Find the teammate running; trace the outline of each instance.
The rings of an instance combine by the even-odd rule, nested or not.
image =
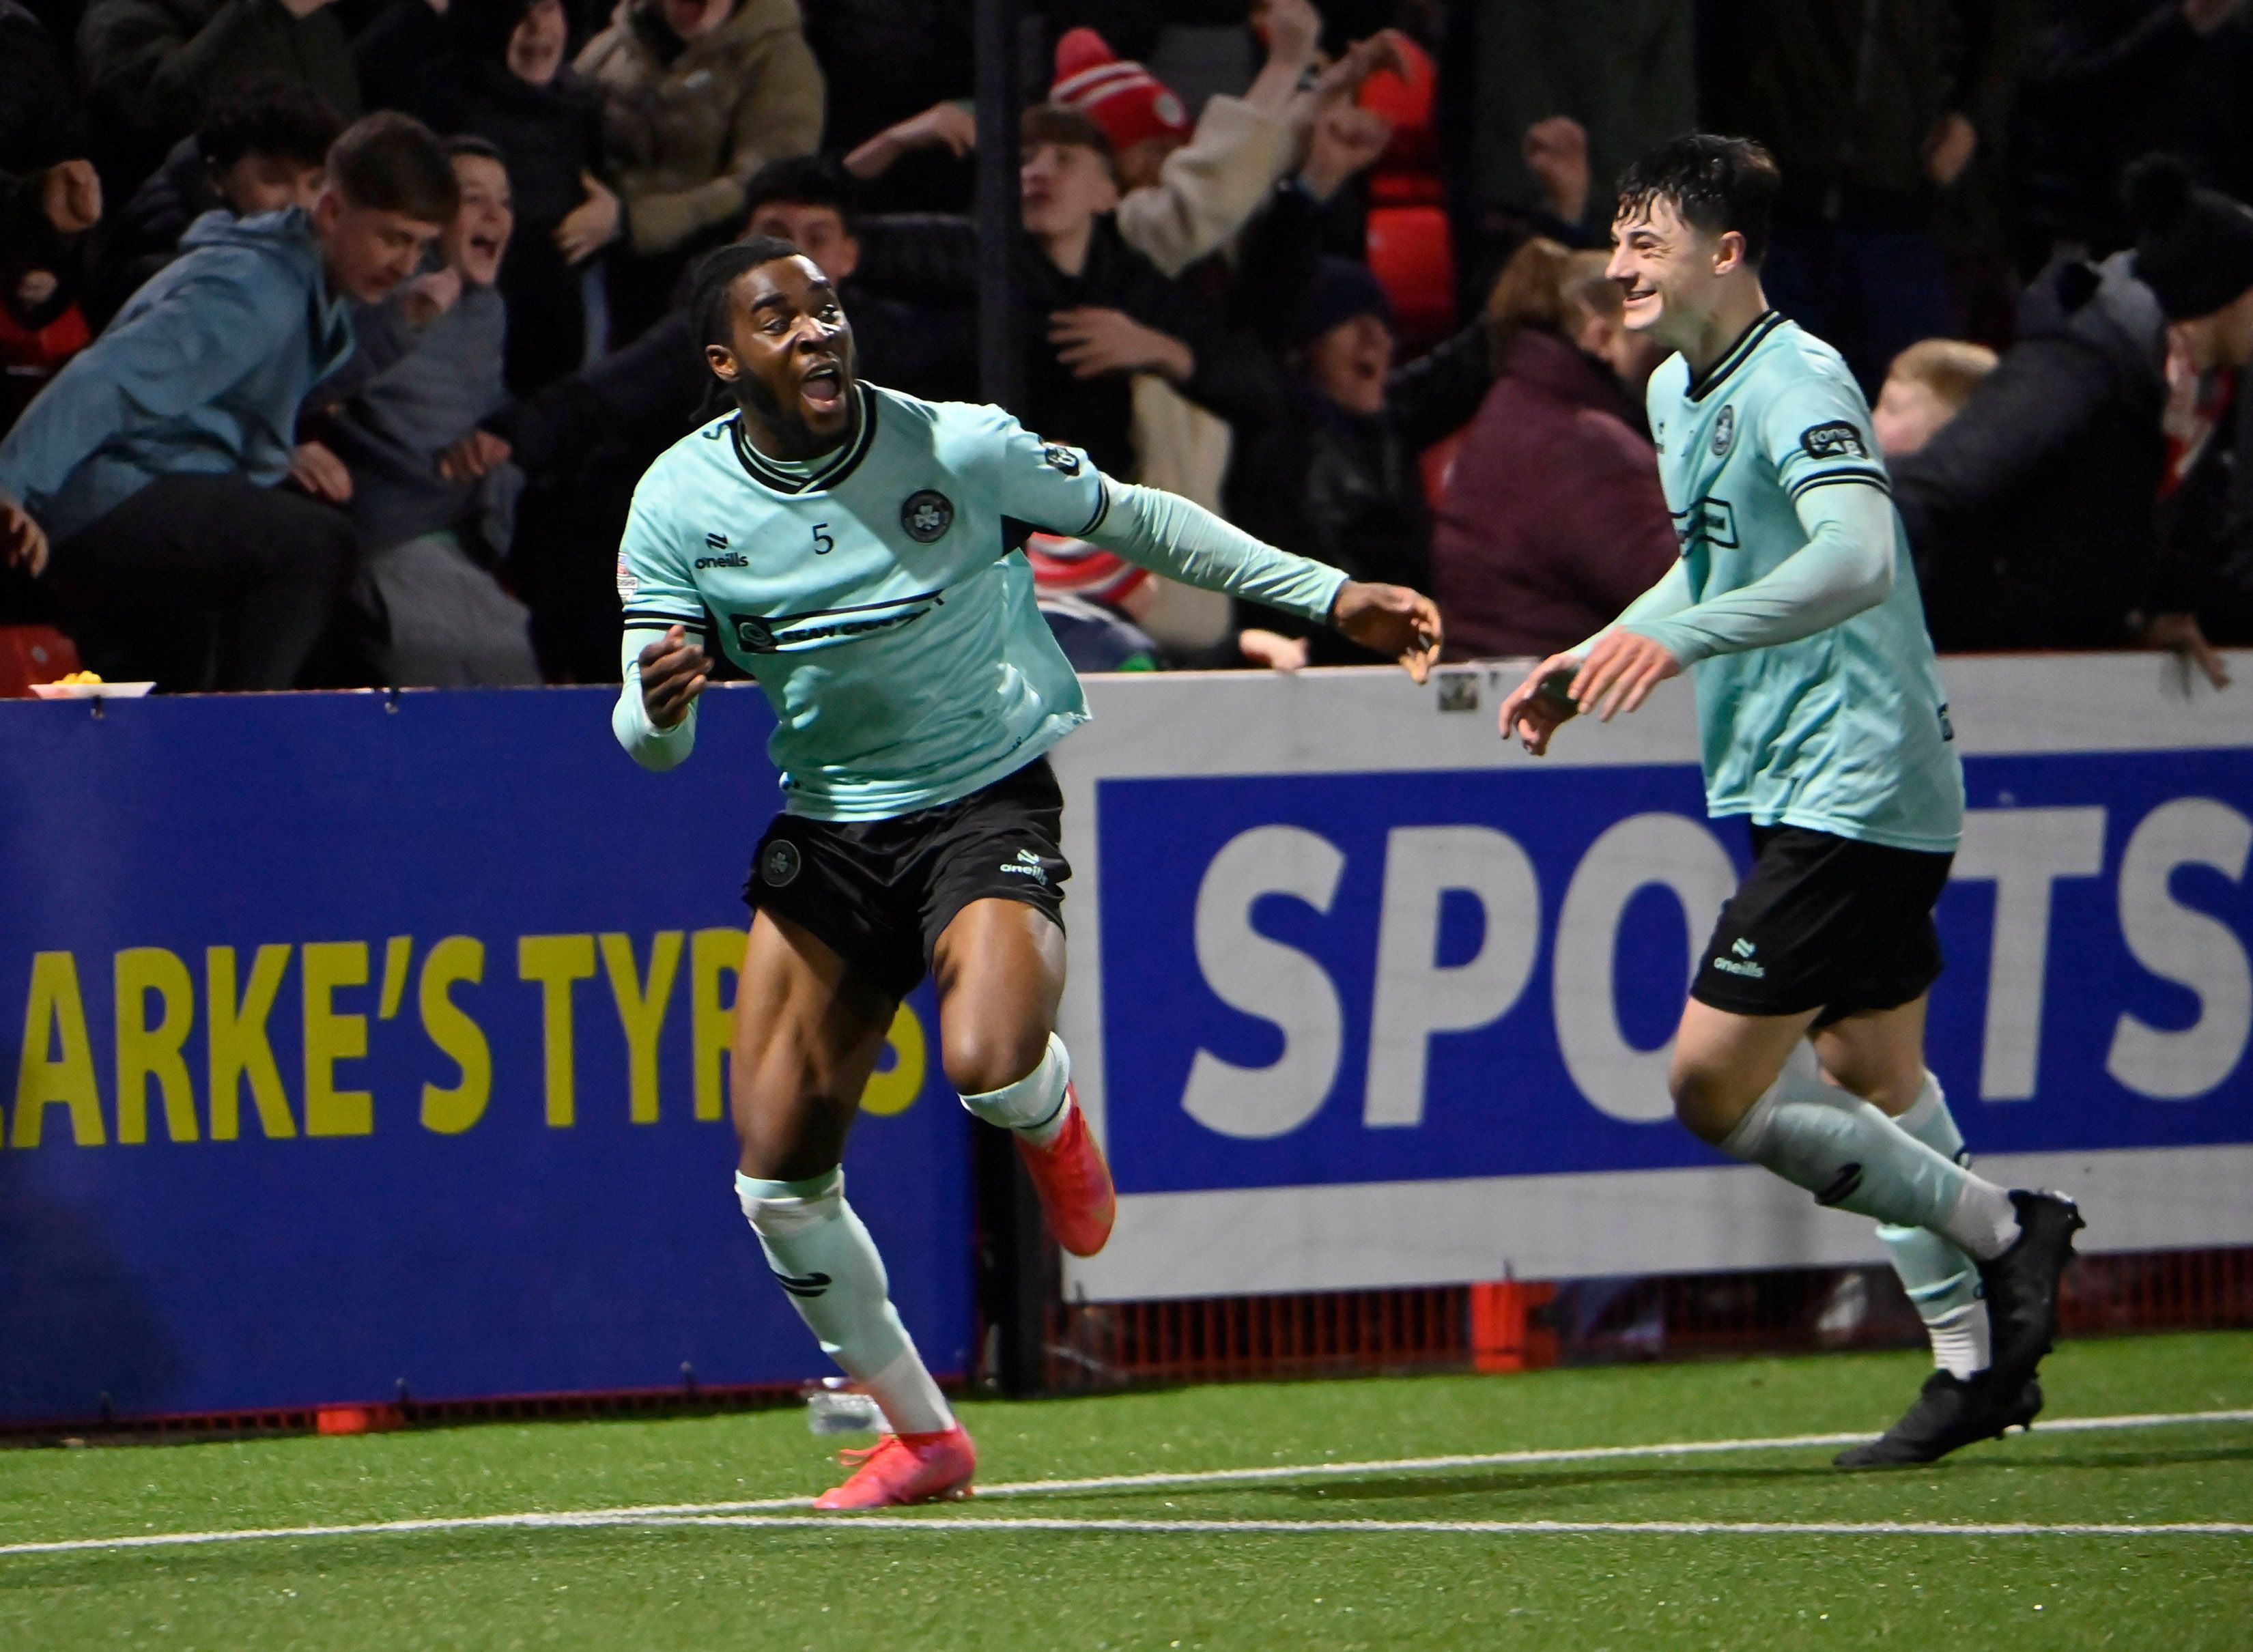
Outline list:
[[[744,896],[754,912],[737,996],[732,1080],[740,1203],[778,1280],[828,1353],[880,1405],[892,1431],[818,1507],[862,1509],[958,1494],[972,1479],[975,1454],[891,1305],[882,1259],[844,1196],[841,1160],[847,1129],[901,1000],[930,968],[938,986],[944,1070],[974,1116],[1014,1132],[1052,1231],[1073,1254],[1093,1255],[1107,1239],[1116,1206],[1110,1175],[1077,1106],[1054,1021],[1063,986],[1061,794],[1043,754],[1089,715],[1078,681],[1038,610],[1022,541],[1036,530],[1086,539],[1159,573],[1327,622],[1425,678],[1441,639],[1437,610],[1414,591],[1365,583],[1259,542],[1183,499],[1104,477],[1078,449],[1045,443],[995,408],[931,403],[855,381],[852,331],[829,281],[788,242],[760,236],[712,254],[696,275],[690,311],[708,365],[738,408],[670,448],[638,486],[619,560],[625,684],[612,720],[620,742],[644,767],[666,770],[688,756],[714,642],[760,682],[779,721],[769,746],[786,803],[757,846]]]
[[[2082,1218],[2062,1195],[2005,1190],[1975,1175],[1922,1048],[1928,992],[1943,966],[1932,910],[1946,882],[1963,821],[1963,780],[1910,558],[1861,394],[1837,352],[1768,308],[1758,273],[1779,175],[1766,151],[1745,140],[1693,134],[1659,146],[1623,175],[1609,273],[1625,289],[1627,324],[1675,349],[1649,384],[1650,421],[1683,554],[1668,574],[1595,638],[1541,663],[1502,708],[1501,726],[1538,756],[1567,717],[1635,711],[1657,684],[1694,666],[1709,814],[1750,816],[1754,863],[1718,920],[1678,1030],[1670,1085],[1680,1122],[1732,1156],[1762,1165],[1829,1204],[1876,1218],[1904,1284],[1931,1330],[1938,1367],[1908,1413],[1883,1438],[1840,1455],[1842,1467],[1924,1461],[2029,1421],[2042,1404],[2034,1370],[2055,1336],[2057,1286]]]

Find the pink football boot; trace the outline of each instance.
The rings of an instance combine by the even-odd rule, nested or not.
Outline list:
[[[1116,1216],[1115,1191],[1108,1166],[1088,1129],[1070,1085],[1071,1111],[1066,1125],[1056,1140],[1046,1147],[1036,1146],[1020,1133],[1015,1143],[1033,1181],[1047,1225],[1064,1250],[1078,1257],[1090,1257],[1102,1250],[1111,1233]]]
[[[822,1510],[861,1510],[924,1502],[968,1495],[976,1464],[974,1446],[959,1423],[941,1432],[886,1434],[875,1447],[841,1451],[839,1460],[855,1467],[845,1482],[818,1497],[813,1507]]]

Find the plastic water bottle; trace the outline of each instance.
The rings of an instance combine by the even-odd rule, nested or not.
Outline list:
[[[811,1432],[820,1435],[869,1432],[882,1428],[883,1421],[880,1408],[871,1397],[851,1390],[847,1378],[826,1378],[820,1386],[809,1391],[806,1397],[808,1423]]]

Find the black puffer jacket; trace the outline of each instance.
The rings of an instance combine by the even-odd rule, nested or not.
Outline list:
[[[2127,254],[2097,267],[2061,260],[2030,287],[2021,307],[2019,339],[1963,410],[1922,451],[1892,464],[1895,496],[1912,540],[1934,641],[1943,651],[2116,648],[2131,641],[2131,617],[2152,601],[2158,491],[2164,468],[2165,323],[2154,296],[2131,275]]]
[[[2239,372],[2234,407],[2218,423],[2180,484],[2162,503],[2160,519],[2162,545],[2158,605],[2163,610],[2194,613],[2208,639],[2217,645],[2253,646],[2253,375]]]
[[[472,134],[495,144],[509,174],[515,227],[498,283],[509,313],[506,375],[512,393],[526,395],[575,370],[585,359],[587,320],[581,271],[567,265],[553,238],[558,224],[587,198],[582,173],[600,171],[597,113],[594,94],[567,65],[545,87],[527,82],[507,69],[506,59],[509,37],[527,9],[523,0],[455,0],[443,18],[428,5],[410,0],[386,12],[355,45],[355,59],[370,104],[409,112],[443,135]]]
[[[105,241],[99,271],[81,304],[91,327],[101,331],[139,287],[171,261],[187,228],[200,214],[227,205],[213,184],[197,137],[190,136],[175,147],[161,167],[140,185],[103,228]]]
[[[270,73],[318,92],[347,122],[362,108],[351,49],[341,24],[325,7],[297,18],[276,0],[90,0],[79,31],[76,53],[106,189],[123,195],[157,169],[174,144],[197,129],[216,100],[246,80]]]
[[[1271,380],[1269,401],[1240,426],[1224,496],[1230,520],[1262,540],[1339,568],[1357,580],[1400,584],[1429,593],[1433,524],[1419,465],[1424,450],[1468,423],[1476,414],[1492,379],[1487,328],[1478,323],[1390,375],[1383,409],[1372,415],[1350,411],[1294,373],[1279,373]],[[1239,604],[1238,622],[1307,638],[1311,664],[1376,664],[1379,658],[1324,627],[1255,605]]]
[[[827,97],[822,151],[840,157],[881,131],[945,98],[970,98],[976,79],[971,32],[973,7],[961,0],[822,0],[803,5],[805,38],[825,73]],[[868,211],[967,211],[971,205],[975,166],[940,149],[929,149],[906,156],[867,188],[862,200]]]
[[[2118,182],[2126,164],[2153,150],[2181,155],[2201,183],[2244,199],[2253,190],[2253,23],[2242,14],[2204,37],[2190,27],[2179,0],[2045,0],[2040,24],[2019,86],[2011,143],[2021,247],[2043,255],[2054,240],[2075,240],[2102,254],[2127,244],[2133,234],[2122,210]]]

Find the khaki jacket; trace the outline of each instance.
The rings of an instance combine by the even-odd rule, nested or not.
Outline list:
[[[743,0],[727,23],[683,46],[667,63],[663,52],[675,44],[654,13],[653,0],[621,0],[610,27],[587,44],[575,65],[602,100],[604,155],[615,175],[632,249],[645,254],[669,252],[704,229],[731,223],[743,210],[745,184],[767,161],[813,153],[821,136],[826,87],[820,70],[803,37],[798,0]]]
[[[1159,183],[1126,192],[1117,212],[1121,236],[1170,276],[1229,242],[1263,203],[1269,190],[1287,171],[1301,136],[1289,114],[1273,114],[1236,98],[1218,94],[1208,100],[1189,143],[1166,158]]]
[[[1169,276],[1229,243],[1289,169],[1303,138],[1301,110],[1272,113],[1233,97],[1215,94],[1205,104],[1190,143],[1167,157],[1158,183],[1126,192],[1116,213],[1120,236]],[[1217,510],[1231,445],[1228,423],[1193,404],[1155,375],[1142,374],[1134,380],[1133,432],[1140,480]],[[1227,600],[1180,587],[1180,596],[1162,605],[1153,633],[1170,646],[1190,650],[1208,645],[1225,631]]]

